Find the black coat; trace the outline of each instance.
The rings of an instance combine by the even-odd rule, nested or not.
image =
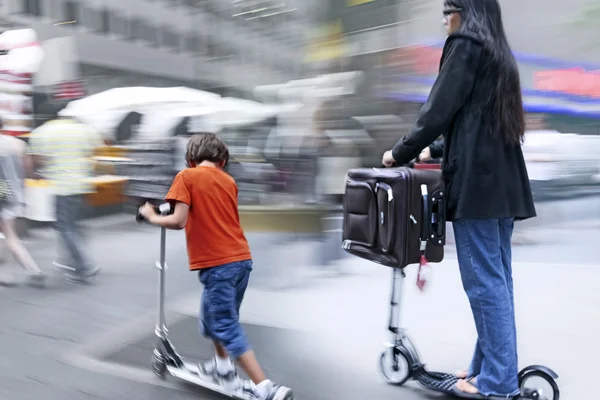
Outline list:
[[[455,34],[448,37],[443,50],[439,74],[412,130],[393,147],[392,152],[397,164],[405,164],[416,158],[423,149],[431,144],[443,133],[444,137],[442,170],[446,183],[448,220],[465,219],[487,219],[513,217],[518,220],[536,216],[535,208],[521,146],[507,144],[500,132],[495,132],[493,121],[492,103],[489,99],[496,82],[493,69],[489,67],[490,57],[479,39],[464,35]],[[434,156],[439,157],[443,147],[433,145],[430,149]]]

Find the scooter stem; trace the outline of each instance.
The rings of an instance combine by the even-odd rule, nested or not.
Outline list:
[[[164,310],[165,292],[165,288],[166,258],[166,229],[162,226],[161,229],[160,259],[156,266],[159,272],[159,277],[158,284],[159,288],[158,305],[158,312],[156,328],[156,335],[162,338],[167,338],[167,331]]]

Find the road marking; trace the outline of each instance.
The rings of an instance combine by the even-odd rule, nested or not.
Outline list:
[[[148,358],[148,368],[146,369],[124,365],[108,361],[103,361],[88,357],[81,354],[70,354],[65,360],[69,365],[93,372],[99,373],[133,381],[144,383],[185,392],[190,392],[180,381],[167,381],[156,376],[153,372],[151,366],[151,352]]]
[[[131,380],[163,387],[185,391],[185,388],[158,378],[153,373],[151,367],[152,352],[148,353],[148,369],[130,366],[100,359],[101,357],[115,352],[135,342],[135,340],[145,336],[152,332],[156,324],[156,310],[102,333],[82,344],[75,347],[63,357],[62,361],[69,365],[90,371],[119,377]],[[183,314],[177,314],[169,318],[170,323],[175,323],[184,318]]]

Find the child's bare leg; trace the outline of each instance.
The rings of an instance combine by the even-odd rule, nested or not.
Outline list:
[[[238,362],[255,385],[254,394],[258,399],[265,400],[279,399],[284,400],[293,400],[294,396],[292,390],[282,385],[278,385],[267,379],[257,360],[253,351],[247,351],[238,358]]]
[[[245,290],[246,290],[251,269],[251,261],[236,262],[205,270],[200,275],[200,279],[205,288],[202,299],[202,306],[201,321],[204,334],[209,336],[213,339],[216,355],[214,368],[210,362],[200,365],[201,372],[205,375],[216,376],[218,382],[225,386],[234,383],[234,387],[238,388],[239,378],[232,366],[228,371],[218,365],[222,363],[230,364],[230,357],[236,360],[256,387],[241,386],[244,391],[250,389],[256,398],[262,400],[293,400],[293,392],[287,387],[274,383],[266,378],[251,348],[245,333],[239,321],[239,311]],[[219,318],[215,318],[214,311],[218,311]],[[232,279],[223,279],[230,275]],[[228,357],[220,360],[222,356]]]
[[[218,372],[222,374],[227,374],[232,371],[234,371],[234,366],[226,349],[222,344],[215,340],[213,340],[213,344],[215,349],[216,358],[215,356],[215,366]]]
[[[240,365],[243,369],[248,375],[251,380],[257,385],[267,379],[259,364],[254,353],[251,349],[239,357],[238,361]]]
[[[229,355],[228,355],[227,351],[223,345],[218,342],[214,340],[213,339],[213,344],[215,348],[215,352],[218,358],[225,360],[225,359],[229,359]]]

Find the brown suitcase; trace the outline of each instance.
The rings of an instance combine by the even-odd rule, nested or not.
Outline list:
[[[423,253],[429,262],[441,262],[444,256],[445,234],[445,190],[441,170],[423,170],[401,167],[388,169],[366,168],[348,170],[344,201],[343,246],[344,250],[354,255],[390,267],[404,268],[408,265],[419,263]]]

